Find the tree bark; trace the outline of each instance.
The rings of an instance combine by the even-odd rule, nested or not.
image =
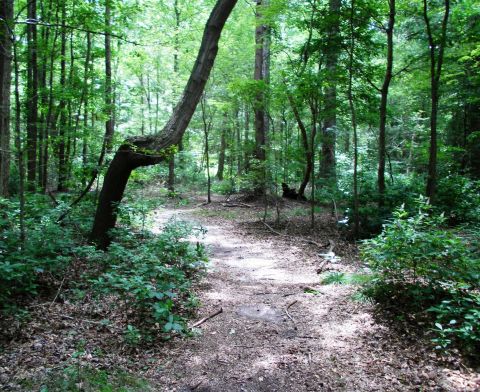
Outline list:
[[[58,186],[57,188],[59,192],[63,192],[67,190],[66,186],[67,172],[66,143],[67,118],[66,107],[66,60],[66,43],[67,39],[66,34],[66,6],[63,2],[62,7],[61,25],[62,23],[61,33],[60,78],[61,96],[58,108],[58,112],[60,117],[59,121],[58,132],[59,137],[58,158]]]
[[[223,181],[224,177],[225,160],[227,143],[226,138],[227,128],[226,130],[227,122],[227,115],[225,112],[223,116],[223,121],[221,135],[220,148],[218,162],[218,167],[216,176],[219,181]]]
[[[114,100],[112,82],[112,63],[111,40],[111,0],[106,0],[105,3],[105,104],[107,119],[105,126],[105,148],[107,153],[111,153],[113,146],[113,138],[115,126],[114,107]]]
[[[35,188],[35,183],[37,163],[37,141],[38,133],[37,129],[38,115],[38,75],[37,52],[37,26],[35,23],[27,24],[27,48],[28,52],[27,61],[27,138],[27,189],[33,191]],[[27,17],[31,20],[37,20],[37,4],[36,0],[30,0],[27,6]]]
[[[10,93],[12,69],[12,43],[11,24],[13,21],[13,0],[0,0],[0,196],[8,197],[8,188],[10,168]]]
[[[218,51],[218,44],[222,30],[237,0],[218,0],[206,24],[199,52],[194,66],[182,96],[170,118],[160,134],[146,137],[137,137],[128,139],[117,151],[106,173],[90,237],[99,248],[107,248],[111,240],[109,230],[115,226],[116,220],[116,209],[121,200],[131,172],[137,167],[153,165],[170,158],[171,154],[171,147],[179,143],[191,119],[203,92]]]
[[[178,37],[180,26],[180,17],[181,15],[178,0],[174,0],[175,25],[175,29],[176,29],[175,33],[174,46],[174,61],[173,66],[174,74],[178,76],[179,68],[179,58],[178,54],[179,50],[179,41]],[[173,192],[175,187],[175,155],[172,155],[169,161],[168,187],[169,191]]]
[[[331,20],[328,33],[326,57],[326,66],[329,80],[325,93],[325,108],[324,106],[325,117],[322,129],[322,147],[320,165],[320,177],[327,180],[335,180],[336,174],[335,175],[336,156],[335,151],[337,124],[336,112],[337,110],[337,92],[336,85],[337,81],[339,44],[340,20],[340,16],[341,0],[329,0],[329,19]]]
[[[388,25],[386,29],[387,41],[387,60],[386,71],[383,84],[381,90],[380,115],[379,130],[379,155],[377,180],[378,188],[378,204],[380,208],[384,205],[385,183],[385,169],[386,147],[386,127],[387,109],[389,88],[392,77],[393,65],[393,39],[396,11],[395,4],[395,0],[389,0],[389,18]]]
[[[257,25],[255,33],[256,52],[255,53],[255,63],[254,80],[263,82],[268,85],[269,67],[269,51],[270,51],[268,26],[260,23],[262,17],[261,8],[266,5],[266,0],[257,0],[256,5],[256,13]],[[265,86],[261,86],[262,91],[257,94],[255,101],[254,113],[255,117],[254,121],[255,125],[255,158],[261,161],[265,161],[266,157],[265,147],[266,141],[266,135],[268,131],[268,117],[266,113],[266,95],[263,90]]]
[[[426,190],[426,195],[432,202],[436,194],[437,171],[437,122],[438,108],[440,93],[439,89],[441,73],[442,69],[447,30],[450,8],[450,0],[445,0],[444,5],[444,14],[441,29],[441,36],[438,43],[435,42],[432,31],[428,14],[427,0],[423,0],[423,13],[426,27],[430,50],[430,70],[431,92],[430,140],[429,157],[428,174]],[[438,55],[436,55],[437,46],[439,47],[438,51]]]

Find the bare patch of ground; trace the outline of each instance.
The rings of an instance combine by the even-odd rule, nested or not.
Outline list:
[[[23,390],[21,380],[31,379],[75,363],[75,353],[82,349],[81,364],[103,369],[120,368],[147,379],[155,391],[253,392],[270,391],[475,391],[480,389],[479,374],[465,366],[457,357],[443,358],[429,347],[428,341],[412,332],[400,334],[374,316],[373,304],[357,302],[352,299],[355,288],[348,285],[322,285],[318,269],[351,272],[360,269],[354,245],[343,241],[335,230],[330,211],[320,214],[313,234],[309,227],[307,205],[290,201],[282,207],[281,223],[274,226],[275,234],[259,221],[263,213],[262,205],[227,207],[223,197],[216,197],[211,205],[202,205],[198,199],[191,200],[188,207],[158,209],[152,215],[155,230],[159,231],[165,222],[172,217],[198,222],[209,230],[203,242],[210,249],[211,261],[207,278],[196,288],[202,305],[198,310],[198,320],[223,308],[223,312],[196,328],[193,338],[179,338],[145,348],[127,348],[121,341],[123,316],[116,313],[114,302],[100,304],[86,297],[78,303],[44,303],[31,309],[32,320],[19,336],[12,338],[0,354],[0,390]],[[332,239],[335,244],[334,251],[341,261],[325,263],[319,253],[327,252],[298,238],[308,239],[322,245]],[[101,324],[105,316],[113,322],[108,325]]]

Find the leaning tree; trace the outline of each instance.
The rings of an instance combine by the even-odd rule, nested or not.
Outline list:
[[[218,51],[218,44],[222,30],[237,0],[218,0],[206,24],[197,58],[181,98],[167,123],[161,132],[154,135],[128,138],[118,149],[108,168],[100,195],[93,226],[90,236],[91,240],[100,248],[106,249],[111,241],[109,230],[115,227],[116,220],[116,210],[123,196],[130,175],[133,170],[139,167],[154,165],[164,161],[168,161],[175,151],[175,147],[180,141],[192,117],[203,92]]]

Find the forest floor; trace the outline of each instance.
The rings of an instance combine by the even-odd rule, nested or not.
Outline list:
[[[343,284],[322,284],[321,273],[329,271],[353,273],[361,270],[354,244],[341,240],[330,211],[318,215],[316,228],[312,236],[309,226],[308,205],[287,200],[282,207],[281,224],[275,226],[273,231],[262,223],[263,208],[261,204],[225,203],[225,196],[216,196],[210,205],[202,205],[199,197],[191,197],[187,206],[172,203],[152,212],[153,230],[159,232],[167,221],[173,218],[196,222],[209,230],[203,240],[210,253],[210,262],[206,278],[195,288],[201,304],[197,312],[198,319],[223,311],[198,327],[194,337],[174,339],[144,350],[140,348],[132,351],[117,343],[115,325],[107,328],[98,322],[81,322],[87,311],[69,302],[41,305],[32,309],[34,320],[24,332],[22,339],[13,340],[0,355],[0,390],[23,390],[26,384],[17,380],[34,379],[53,369],[60,369],[74,354],[80,339],[83,343],[82,363],[101,368],[118,367],[145,378],[150,386],[140,390],[189,392],[194,391],[215,392],[300,391],[480,391],[480,376],[460,360],[458,355],[442,356],[432,348],[427,337],[418,335],[416,330],[400,329],[377,311],[371,302],[355,300],[356,286]],[[335,259],[327,261],[320,255],[327,251],[311,243],[326,244],[329,240],[334,242]],[[92,304],[84,304],[85,308],[92,314]]]

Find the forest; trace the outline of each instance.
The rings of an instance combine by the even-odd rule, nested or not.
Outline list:
[[[0,0],[0,390],[16,391],[480,391],[480,2],[471,0]]]

